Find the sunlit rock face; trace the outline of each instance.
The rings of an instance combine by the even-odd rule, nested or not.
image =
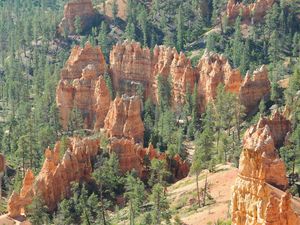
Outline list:
[[[69,138],[67,145],[67,149],[65,153],[61,153],[61,142],[56,143],[54,150],[46,149],[45,152],[45,160],[42,168],[39,174],[35,177],[30,169],[28,170],[23,181],[23,185],[20,194],[14,192],[11,196],[8,202],[8,213],[12,218],[27,212],[25,212],[25,207],[31,204],[33,197],[37,195],[43,200],[48,207],[50,211],[54,210],[59,202],[60,201],[71,194],[71,183],[75,181],[87,180],[91,179],[92,167],[92,159],[96,157],[100,149],[98,139],[84,138],[85,139],[77,138]]]
[[[133,139],[137,143],[143,143],[144,135],[144,125],[141,116],[141,100],[137,97],[133,97],[123,96],[121,98],[117,96],[113,102],[112,102],[107,115],[105,122],[104,128],[110,138],[113,137],[121,138],[124,137],[129,139]]]
[[[165,153],[160,153],[150,144],[148,148],[143,148],[141,144],[136,144],[133,139],[126,139],[124,138],[120,139],[116,138],[112,138],[110,147],[111,151],[116,153],[119,159],[120,167],[121,172],[124,174],[129,171],[133,170],[137,172],[138,176],[142,179],[146,181],[149,176],[149,167],[147,167],[147,161],[155,159],[163,160],[167,160],[167,157]],[[172,175],[174,180],[178,180],[182,179],[188,175],[189,171],[189,166],[188,162],[184,161],[178,154],[172,160],[171,164],[167,161],[168,166],[167,166],[170,171]]]
[[[125,41],[124,43],[114,46],[110,54],[110,66],[114,87],[117,90],[121,93],[125,93],[129,95],[133,95],[132,90],[136,90],[140,87],[142,88],[146,99],[150,98],[155,102],[157,102],[157,79],[159,75],[170,79],[173,85],[172,94],[172,102],[175,104],[180,104],[184,102],[187,90],[193,90],[196,77],[194,70],[189,59],[182,53],[178,53],[175,48],[173,48],[162,46],[156,46],[152,51],[148,48],[142,48],[140,44],[136,42]]]
[[[233,21],[239,16],[241,16],[241,19],[256,22],[261,21],[264,17],[269,9],[271,9],[271,8],[275,2],[275,0],[257,0],[253,3],[249,4],[240,3],[236,3],[236,0],[229,0],[227,6],[227,8],[226,13],[229,20],[229,21]]]
[[[57,87],[56,94],[56,100],[60,113],[60,117],[63,128],[67,129],[71,111],[75,108],[80,111],[84,121],[85,128],[96,128],[98,129],[104,125],[104,120],[108,111],[111,99],[110,93],[103,76],[106,70],[106,64],[101,49],[97,47],[92,47],[88,42],[84,48],[77,46],[73,48],[69,58],[61,72],[61,78]]]
[[[76,33],[76,28],[75,23],[76,17],[80,17],[81,26],[81,30],[84,31],[89,29],[96,21],[95,21],[99,16],[93,8],[93,5],[91,0],[71,0],[71,1],[67,3],[64,7],[64,15],[62,21],[60,22],[58,30],[61,35],[68,34],[72,34]]]
[[[232,222],[236,225],[268,224],[273,225],[295,225],[300,223],[299,200],[294,198],[289,194],[284,192],[288,186],[288,181],[286,177],[286,169],[283,161],[279,156],[274,145],[280,144],[290,130],[286,127],[287,120],[277,113],[271,119],[261,118],[257,125],[253,126],[246,131],[243,141],[243,150],[241,154],[239,166],[239,175],[233,188],[232,201],[231,210],[232,208]]]
[[[217,95],[217,89],[220,84],[224,85],[226,91],[236,94],[239,97],[241,104],[245,106],[246,114],[256,110],[258,105],[261,100],[270,94],[271,87],[270,86],[270,82],[268,78],[268,72],[265,66],[263,66],[258,70],[254,71],[252,76],[248,73],[244,79],[238,69],[233,69],[226,58],[222,55],[215,53],[208,52],[206,51],[200,60],[197,67],[197,73],[199,77],[198,86],[198,96],[199,108],[200,112],[204,112],[207,104],[215,99]]]

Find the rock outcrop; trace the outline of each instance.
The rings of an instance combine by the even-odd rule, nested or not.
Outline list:
[[[239,95],[241,103],[241,104],[245,106],[246,112],[247,113],[251,113],[251,112],[256,110],[261,100],[268,97],[270,93],[271,89],[271,85],[269,80],[268,77],[268,72],[266,66],[262,66],[259,70],[254,71],[252,77],[248,72],[240,88],[240,92]]]
[[[113,82],[113,87],[116,93],[125,94],[129,96],[140,95],[142,90],[145,99],[149,98],[156,102],[158,101],[158,87],[157,80],[159,75],[166,79],[170,79],[172,83],[172,104],[175,110],[184,103],[187,92],[192,92],[194,88],[195,83],[198,82],[197,90],[198,94],[198,107],[201,113],[205,111],[206,104],[216,98],[218,84],[224,84],[226,90],[239,95],[241,102],[246,108],[246,113],[250,113],[256,109],[261,99],[269,95],[270,91],[270,83],[268,77],[268,72],[265,66],[254,72],[252,78],[248,73],[244,81],[239,70],[231,67],[227,59],[221,55],[206,52],[200,60],[197,68],[193,68],[189,59],[187,59],[183,53],[178,54],[176,50],[162,46],[156,46],[152,52],[147,48],[141,48],[139,43],[126,41],[122,44],[116,44],[110,54],[110,69],[108,70],[101,49],[91,46],[88,42],[84,48],[77,46],[73,49],[71,54],[65,66],[61,72],[61,79],[57,88],[57,102],[60,112],[61,121],[64,129],[67,129],[70,114],[73,108],[78,109],[83,116],[85,124],[85,128],[94,128],[98,130],[103,127],[105,118],[109,109],[111,98],[109,90],[103,77],[105,71],[109,71]],[[121,136],[121,133],[116,135]]]
[[[67,129],[70,114],[74,108],[80,111],[83,117],[84,123],[86,128],[93,128],[95,124],[97,128],[103,126],[105,117],[108,111],[111,98],[109,91],[103,76],[106,70],[106,65],[104,57],[99,47],[92,47],[88,42],[83,49],[78,46],[74,47],[69,58],[61,72],[61,79],[59,82],[56,93],[56,99],[60,114],[61,122],[64,129]]]
[[[91,0],[72,0],[64,6],[64,16],[59,26],[58,30],[60,34],[72,34],[76,33],[75,21],[77,17],[80,18],[81,26],[81,30],[83,31],[87,30],[92,27],[92,26],[96,21],[98,16],[97,12],[93,9],[93,5]]]
[[[217,88],[220,84],[224,85],[226,91],[233,93],[238,95],[241,102],[245,107],[246,114],[252,111],[256,109],[260,101],[265,97],[269,95],[271,87],[270,86],[270,82],[268,78],[268,72],[265,66],[262,66],[259,70],[255,71],[252,76],[248,73],[243,81],[243,79],[239,70],[231,67],[227,59],[223,56],[215,53],[205,52],[198,64],[197,69],[197,73],[199,74],[198,89],[198,96],[199,106],[200,112],[204,112],[206,105],[210,102],[214,100],[217,94]]]
[[[256,2],[249,4],[245,5],[244,3],[236,3],[236,0],[229,0],[227,6],[227,16],[230,22],[231,21],[235,20],[238,16],[241,16],[241,19],[250,21],[250,20],[254,21],[252,22],[261,21],[264,16],[265,16],[267,12],[272,6],[275,2],[275,0],[256,0]]]
[[[143,88],[145,93],[145,98],[151,98],[155,103],[157,100],[157,79],[160,74],[167,79],[169,75],[173,85],[173,102],[179,104],[183,103],[184,101],[187,89],[189,86],[189,90],[193,90],[194,84],[196,80],[196,75],[189,59],[182,53],[178,53],[175,48],[171,48],[162,46],[157,46],[153,49],[153,53],[149,48],[142,48],[140,44],[136,42],[131,42],[125,41],[124,43],[114,46],[110,54],[110,65],[114,88],[120,92],[132,95],[133,93],[128,93],[128,90],[138,90],[139,85]]]
[[[228,60],[222,55],[214,53],[210,53],[206,51],[200,60],[197,67],[198,72],[199,76],[198,89],[198,95],[200,111],[203,113],[207,104],[215,99],[217,95],[217,89],[220,84],[223,84],[226,90],[232,93],[239,94],[240,89],[242,81],[242,77],[240,71],[237,69],[233,69],[230,65]]]
[[[35,178],[33,172],[30,170],[28,170],[24,178],[22,188],[19,194],[15,192],[12,193],[8,202],[8,212],[10,217],[14,218],[20,215],[25,213],[25,207],[30,204],[32,203],[32,201],[34,194],[33,189]]]
[[[110,149],[117,154],[119,161],[120,165],[120,169],[123,174],[134,169],[142,180],[146,180],[149,174],[149,169],[147,163],[148,162],[154,159],[167,160],[167,156],[163,153],[159,153],[151,144],[148,148],[143,148],[140,144],[136,144],[133,139],[129,140],[130,139],[121,138],[123,139],[111,138],[111,144]],[[189,172],[189,165],[185,160],[184,162],[178,154],[172,160],[172,162],[168,161],[166,162],[172,165],[167,167],[172,169],[170,171],[175,180],[179,180],[187,176]]]
[[[43,199],[50,211],[54,210],[57,206],[58,202],[64,198],[70,195],[71,183],[75,181],[88,180],[91,178],[92,168],[91,160],[98,154],[100,148],[98,140],[89,138],[82,139],[78,138],[72,138],[68,140],[67,149],[64,154],[61,151],[61,147],[59,141],[55,146],[54,150],[47,149],[45,152],[45,160],[42,168],[36,179],[31,171],[27,171],[20,194],[14,192],[10,198],[8,204],[8,212],[10,217],[15,217],[24,213],[25,207],[31,204],[33,197],[37,195]],[[60,160],[60,155],[64,156]]]
[[[113,137],[121,138],[124,137],[129,139],[133,139],[137,143],[143,143],[144,135],[144,125],[141,116],[141,100],[137,97],[131,97],[124,96],[120,97],[116,97],[114,101],[112,102],[108,113],[104,123],[105,123],[104,128],[110,138]]]
[[[287,121],[282,118],[277,112],[271,119],[262,118],[255,127],[254,125],[246,131],[243,141],[243,150],[240,158],[239,175],[233,188],[232,201],[232,221],[234,225],[270,224],[271,225],[293,225],[300,224],[299,200],[295,199],[289,194],[284,192],[288,186],[288,181],[286,177],[286,171],[284,163],[279,157],[275,147],[275,145],[280,143],[285,137],[289,130],[285,128]],[[283,129],[278,129],[282,125]]]

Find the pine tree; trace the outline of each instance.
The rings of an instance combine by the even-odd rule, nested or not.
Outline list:
[[[132,174],[128,174],[126,179],[125,190],[126,188],[125,196],[128,200],[128,202],[130,213],[130,225],[134,225],[136,216],[140,213],[140,209],[141,209],[144,202],[144,197],[145,188],[143,183],[139,178],[135,178]]]
[[[78,34],[79,35],[82,31],[82,25],[81,18],[78,16],[75,17],[74,25],[76,34]]]
[[[183,26],[183,14],[181,6],[178,10],[176,17],[177,21],[176,27],[177,29],[177,50],[179,51],[183,50],[183,39],[184,41],[183,35],[184,37],[183,31],[184,27]]]

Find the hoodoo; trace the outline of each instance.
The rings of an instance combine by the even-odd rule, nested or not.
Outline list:
[[[285,118],[277,113],[271,119],[261,118],[257,125],[253,126],[246,131],[243,141],[243,150],[240,157],[239,170],[239,174],[233,189],[232,200],[232,221],[234,225],[266,224],[283,225],[295,225],[300,224],[300,215],[298,207],[300,203],[299,199],[293,198],[290,194],[285,192],[288,186],[288,181],[286,177],[286,171],[284,163],[279,157],[275,147],[282,143],[290,129],[288,122]]]

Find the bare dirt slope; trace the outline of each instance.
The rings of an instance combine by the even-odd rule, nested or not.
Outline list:
[[[208,202],[209,205],[199,209],[197,205],[195,177],[194,176],[188,177],[180,181],[168,188],[169,199],[172,207],[183,222],[188,225],[205,225],[211,222],[213,223],[219,219],[226,220],[229,216],[229,209],[231,194],[231,188],[234,183],[238,173],[238,170],[229,165],[223,166],[217,166],[217,172],[208,175],[209,190],[211,197],[212,195],[213,200]],[[204,172],[201,176],[201,181],[199,182],[200,188],[203,188],[205,183],[205,176]]]

